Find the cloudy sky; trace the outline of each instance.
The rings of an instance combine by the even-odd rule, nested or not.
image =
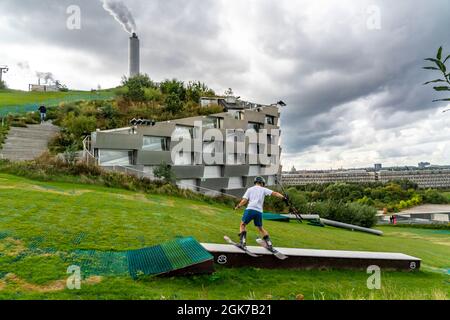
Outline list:
[[[430,102],[438,97],[444,97],[421,85],[425,81],[435,79],[440,75],[420,69],[425,65],[424,58],[436,55],[437,47],[444,45],[445,56],[450,53],[450,2],[446,0],[368,0],[188,0],[123,0],[134,16],[142,45],[141,58],[142,70],[158,81],[167,78],[204,81],[220,94],[230,87],[244,99],[262,103],[272,103],[282,99],[289,105],[282,111],[283,149],[283,164],[288,170],[293,164],[299,169],[353,167],[368,166],[380,162],[386,165],[416,165],[420,160],[438,164],[450,164],[450,112],[442,113],[449,105]],[[11,70],[5,77],[10,88],[25,89],[36,80],[35,72],[49,72],[73,89],[105,88],[118,85],[122,76],[127,73],[128,35],[119,23],[103,8],[101,0],[0,0],[2,19],[0,26],[0,65],[7,64]],[[81,29],[70,30],[67,26],[67,7],[77,4],[81,11]]]

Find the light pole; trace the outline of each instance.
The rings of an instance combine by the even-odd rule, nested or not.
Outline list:
[[[0,66],[0,83],[2,80],[2,74],[4,73],[6,74],[9,70],[10,69],[6,66]]]

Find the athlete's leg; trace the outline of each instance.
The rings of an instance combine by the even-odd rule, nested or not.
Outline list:
[[[258,230],[262,237],[269,236],[269,233],[262,227],[257,227]]]

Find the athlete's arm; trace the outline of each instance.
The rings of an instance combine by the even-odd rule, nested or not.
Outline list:
[[[248,203],[248,200],[244,198],[240,201],[240,202],[235,208],[235,210],[237,210],[244,206]]]
[[[272,192],[272,196],[279,198],[283,200],[287,199],[286,198],[285,196],[280,193],[276,192]]]

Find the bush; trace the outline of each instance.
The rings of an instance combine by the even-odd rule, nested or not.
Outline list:
[[[445,204],[449,203],[449,200],[441,193],[436,190],[430,189],[427,190],[422,193],[422,194],[424,201],[424,202],[432,204]]]
[[[370,228],[374,226],[377,220],[376,217],[377,211],[375,208],[355,203],[346,203],[331,201],[326,201],[322,202],[313,203],[302,208],[301,212],[308,214],[318,214],[322,218],[355,225]]]
[[[72,111],[64,120],[62,124],[64,126],[68,133],[73,135],[77,139],[81,139],[83,136],[88,135],[95,131],[97,127],[97,122],[95,117],[90,116],[90,117],[84,115],[76,116]]]
[[[165,182],[169,184],[174,184],[176,179],[175,175],[172,170],[170,166],[164,162],[154,169],[154,173],[153,171],[155,177],[161,179]]]
[[[160,85],[161,92],[166,95],[170,96],[171,95],[177,96],[179,100],[183,102],[186,101],[186,90],[182,81],[179,81],[175,79],[171,79],[173,80],[167,80],[163,81]]]
[[[166,97],[165,102],[166,110],[173,114],[175,114],[179,112],[183,109],[183,104],[179,97],[175,94],[172,93]]]
[[[152,88],[156,88],[155,83],[151,80],[147,74],[141,74],[130,78],[124,78],[122,81],[122,85],[127,89],[121,89],[116,91],[116,93],[121,94],[125,99],[137,102],[141,102],[146,101],[145,89]]]

